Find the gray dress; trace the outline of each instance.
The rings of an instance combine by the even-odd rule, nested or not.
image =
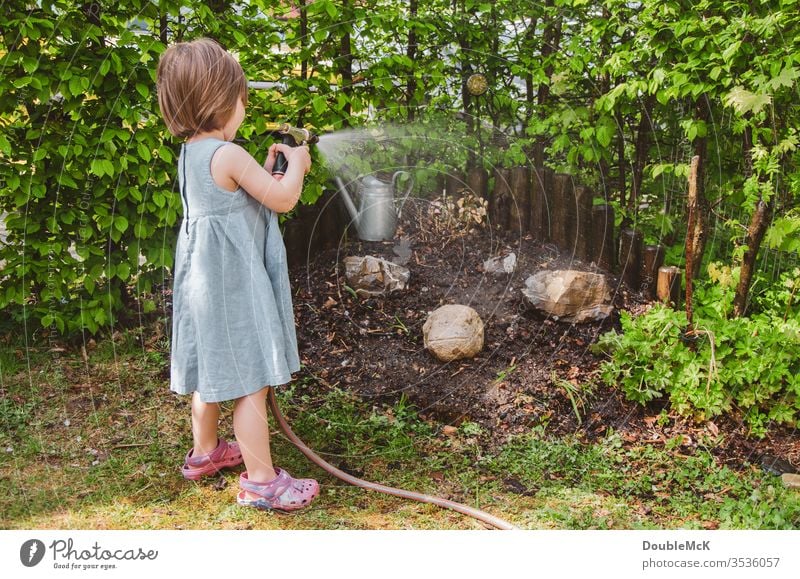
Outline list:
[[[219,187],[211,176],[210,163],[215,151],[228,142],[211,138],[184,144],[178,163],[184,217],[178,234],[174,267],[170,390],[186,395],[197,390],[204,403],[232,400],[258,391],[266,386],[285,384],[300,367],[296,338],[285,248],[278,224],[278,214],[262,205],[241,188],[231,192]]]

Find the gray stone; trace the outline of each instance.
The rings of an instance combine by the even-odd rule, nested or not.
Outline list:
[[[613,310],[611,303],[611,292],[605,276],[595,273],[572,270],[554,270],[538,272],[527,279],[522,292],[529,304],[538,310],[562,320],[578,323],[605,319]]]
[[[484,342],[484,325],[480,317],[475,310],[467,306],[459,305],[444,305],[437,309],[429,315],[423,326],[424,346],[435,356],[440,360],[446,362],[454,360],[473,357],[482,350]]]
[[[345,258],[345,274],[349,285],[361,296],[372,297],[405,289],[410,277],[410,272],[407,268],[373,256],[352,256]]]
[[[508,256],[502,256],[494,257],[484,261],[483,266],[484,272],[499,276],[512,273],[516,270],[517,259],[515,253],[511,252]]]

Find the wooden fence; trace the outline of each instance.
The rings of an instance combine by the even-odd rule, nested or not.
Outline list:
[[[617,274],[631,290],[641,291],[651,299],[658,297],[679,306],[681,274],[677,268],[663,268],[664,248],[659,245],[644,245],[642,232],[632,229],[615,230],[615,218],[613,206],[595,201],[595,193],[568,174],[556,173],[546,168],[533,170],[525,166],[494,169],[493,178],[484,168],[472,168],[464,174],[452,173],[444,176],[443,183],[444,194],[455,199],[469,191],[487,200],[490,224],[493,228],[514,234],[529,235],[535,241],[554,244],[560,251],[577,259],[585,266]],[[296,217],[286,223],[284,237],[289,264],[304,264],[322,249],[337,247],[351,221],[336,190],[328,190],[314,206],[301,206]]]

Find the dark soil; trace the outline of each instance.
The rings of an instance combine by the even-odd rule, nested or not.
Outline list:
[[[691,452],[695,447],[708,445],[721,462],[738,469],[749,463],[760,464],[763,455],[781,457],[800,467],[800,443],[795,429],[773,427],[766,439],[751,438],[735,415],[698,423],[676,416],[669,411],[659,420],[664,403],[642,406],[625,400],[620,391],[601,383],[598,370],[603,359],[589,350],[600,334],[619,327],[619,309],[641,312],[649,306],[641,294],[629,291],[611,274],[616,311],[607,321],[585,324],[564,323],[538,314],[527,308],[520,291],[527,276],[543,269],[595,269],[558,252],[556,248],[517,234],[499,233],[484,226],[467,227],[443,224],[443,219],[428,202],[408,203],[396,238],[409,240],[412,253],[405,266],[412,272],[407,289],[383,297],[367,298],[354,296],[346,285],[343,258],[353,255],[371,255],[397,261],[396,242],[361,242],[352,235],[333,249],[318,253],[309,264],[291,269],[299,348],[306,373],[315,380],[304,388],[342,387],[376,403],[394,402],[405,395],[422,416],[455,426],[465,421],[478,423],[487,434],[485,441],[493,447],[538,425],[554,436],[573,434],[589,442],[614,429],[628,445],[663,444],[682,435],[675,452]],[[422,328],[428,313],[445,304],[465,304],[477,310],[485,325],[484,350],[473,359],[441,363],[423,347]],[[515,273],[498,277],[483,272],[484,260],[513,251],[518,256]]]

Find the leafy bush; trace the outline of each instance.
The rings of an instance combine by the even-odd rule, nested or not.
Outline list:
[[[719,283],[710,282],[697,288],[695,296],[698,302],[695,312],[695,331],[686,335],[687,322],[685,313],[659,304],[637,318],[624,311],[621,316],[622,333],[610,332],[601,337],[597,347],[610,353],[610,359],[602,366],[602,378],[609,385],[619,385],[629,399],[643,404],[667,396],[675,412],[702,420],[730,411],[740,414],[754,435],[763,436],[770,423],[800,424],[800,356],[800,316],[790,303],[791,291],[779,291],[789,283],[795,283],[794,277],[787,274],[776,287],[770,307],[749,317],[726,318],[733,279]]]

